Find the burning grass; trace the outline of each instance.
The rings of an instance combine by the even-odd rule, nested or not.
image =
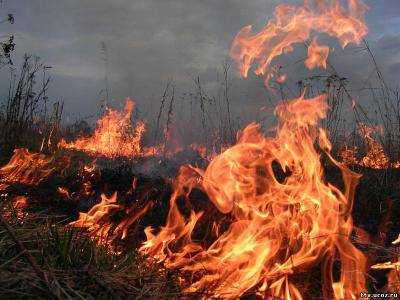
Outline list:
[[[328,92],[307,98],[304,93],[297,98],[284,100],[275,107],[277,125],[272,136],[265,136],[257,123],[251,123],[238,133],[236,142],[220,152],[210,153],[202,144],[191,144],[188,148],[198,153],[199,161],[172,161],[175,156],[188,150],[181,147],[167,151],[175,89],[173,89],[168,112],[164,144],[144,147],[142,143],[145,127],[143,122],[130,123],[134,102],[127,100],[123,112],[109,109],[99,121],[93,135],[79,138],[72,142],[60,141],[58,149],[51,154],[31,153],[25,149],[16,149],[9,163],[0,169],[0,190],[2,194],[2,217],[0,274],[0,296],[8,297],[12,295],[65,298],[169,298],[192,297],[302,299],[306,298],[357,299],[361,292],[390,290],[397,285],[399,251],[396,247],[397,239],[399,204],[399,185],[397,164],[386,152],[386,147],[373,136],[378,128],[359,123],[359,133],[364,139],[365,155],[360,158],[355,148],[347,148],[339,154],[340,160],[335,159],[328,131],[320,124],[328,117],[330,105]],[[252,34],[249,25],[240,31],[232,44],[231,55],[236,61],[242,75],[246,77],[254,63],[258,63],[255,74],[264,74],[267,87],[274,77],[279,85],[285,83],[286,75],[278,73],[272,63],[275,58],[291,51],[295,44],[309,42],[305,67],[328,69],[330,47],[318,44],[314,33],[321,32],[338,39],[343,48],[350,43],[359,44],[368,31],[363,19],[367,8],[361,1],[351,0],[343,7],[340,1],[311,3],[307,1],[301,6],[281,5],[277,7],[274,18],[258,33]],[[172,164],[170,175],[160,177],[146,176],[149,161],[161,170]],[[374,273],[390,270],[387,279],[384,273]]]
[[[204,277],[203,271],[195,272],[174,269],[168,264],[159,264],[153,260],[147,260],[136,250],[145,239],[144,230],[147,226],[163,226],[169,212],[168,201],[174,191],[167,180],[146,178],[120,169],[109,170],[82,163],[79,169],[68,170],[62,174],[53,174],[33,187],[26,184],[9,186],[3,190],[2,207],[3,217],[17,239],[23,246],[22,251],[3,225],[1,232],[1,284],[0,295],[6,297],[12,296],[22,298],[26,296],[42,298],[52,293],[55,298],[77,297],[92,298],[104,297],[181,298],[183,288]],[[383,187],[378,191],[383,171],[371,169],[372,174],[365,169],[365,175],[360,181],[361,186],[357,193],[354,212],[355,225],[378,239],[371,239],[354,232],[348,238],[368,257],[369,265],[389,261],[395,262],[397,250],[387,242],[396,239],[398,220],[394,216],[400,212],[397,201],[399,194],[394,194]],[[193,241],[204,247],[210,247],[213,240],[228,233],[233,222],[232,215],[219,213],[206,194],[198,189],[184,191],[187,197],[176,197],[176,206],[183,218],[191,218],[192,212],[203,213],[191,235]],[[319,282],[321,265],[317,264],[309,270],[306,283],[304,275],[291,276],[291,280],[301,288],[304,297],[316,298],[322,288]],[[374,278],[369,289],[379,291],[386,285],[385,270],[366,271]],[[337,168],[326,168],[328,180],[338,186],[342,185],[339,178],[332,175],[338,174]],[[274,165],[274,173],[281,182],[289,175]],[[26,251],[32,256],[39,270],[39,275],[25,256]],[[86,180],[91,180],[90,194],[85,187],[80,193],[77,186],[83,186]],[[192,297],[211,295],[207,290],[195,292]],[[257,290],[249,289],[244,295],[255,297]],[[131,217],[144,209],[146,213],[136,219]],[[176,251],[185,244],[176,244],[169,250]],[[60,181],[68,193],[58,191]],[[387,200],[390,195],[395,199],[392,206]],[[197,175],[189,168],[187,175]],[[114,210],[104,210],[110,204]],[[119,191],[114,197],[112,191]],[[91,217],[96,216],[96,223]],[[120,180],[121,174],[125,180]]]
[[[117,255],[110,253],[108,249],[93,242],[85,233],[72,228],[61,226],[62,222],[61,218],[50,218],[43,214],[31,212],[21,220],[17,214],[7,220],[8,226],[12,227],[12,233],[2,226],[0,232],[0,267],[0,294],[2,298],[24,299],[28,298],[32,299],[55,298],[59,299],[80,298],[90,299],[101,298],[177,298],[180,290],[177,284],[177,275],[155,264],[151,265],[138,253],[133,251]]]
[[[346,147],[339,152],[339,155],[344,163],[350,166],[354,166],[358,165],[363,167],[375,169],[384,169],[391,168],[396,169],[400,168],[400,158],[398,158],[398,161],[392,161],[390,157],[386,154],[384,148],[380,142],[373,136],[376,132],[381,131],[382,133],[382,127],[377,127],[369,126],[365,124],[359,124],[359,128],[358,133],[363,138],[363,142],[365,150],[365,155],[359,158],[358,148],[360,147],[355,146],[350,148]]]
[[[0,298],[27,298],[41,299],[50,297],[59,299],[72,298],[178,298],[181,293],[178,283],[178,275],[175,271],[165,269],[162,265],[154,263],[150,264],[141,254],[136,251],[133,243],[128,247],[115,243],[115,248],[110,248],[111,239],[107,238],[108,243],[102,243],[92,234],[69,224],[81,213],[95,209],[97,198],[101,193],[108,193],[109,189],[120,191],[119,212],[113,216],[108,215],[115,224],[124,217],[124,208],[128,217],[130,211],[135,211],[150,198],[158,203],[158,213],[155,219],[148,218],[147,222],[157,223],[162,211],[161,198],[166,196],[168,189],[162,180],[139,178],[139,186],[133,195],[131,184],[126,184],[115,177],[122,175],[121,170],[103,170],[102,176],[86,164],[77,164],[66,172],[53,174],[40,179],[32,186],[32,182],[22,182],[2,187],[0,239]],[[130,221],[130,241],[134,240],[138,241],[144,227],[138,222]],[[125,173],[126,179],[132,183],[133,175]],[[76,186],[82,187],[82,191],[65,192],[74,190]],[[58,182],[64,182],[62,193]],[[123,191],[121,186],[129,188]],[[91,185],[88,189],[88,179]],[[23,194],[28,196],[15,196]]]
[[[145,124],[142,122],[138,122],[135,127],[132,127],[131,122],[131,116],[135,105],[133,101],[128,98],[125,103],[124,111],[120,112],[109,108],[106,113],[97,123],[96,129],[93,135],[89,137],[81,137],[74,141],[69,143],[62,139],[59,144],[60,148],[79,150],[95,155],[100,155],[108,157],[118,157],[122,156],[129,157],[136,157],[140,155],[143,155],[141,142],[143,134],[145,130]]]
[[[165,226],[165,221],[171,218],[169,199],[175,199],[176,212],[180,217],[170,220],[185,220],[202,213],[193,229],[191,236],[192,241],[205,249],[212,246],[214,241],[229,234],[233,222],[237,222],[231,214],[221,213],[210,200],[217,199],[202,191],[199,171],[188,168],[171,187],[170,180],[149,178],[133,173],[130,168],[118,168],[108,169],[93,163],[92,158],[80,156],[70,158],[73,163],[61,172],[54,172],[35,183],[25,182],[9,185],[2,190],[2,205],[3,217],[22,246],[21,250],[6,228],[2,226],[2,255],[0,280],[4,280],[0,294],[5,297],[12,295],[22,298],[28,295],[39,298],[55,292],[54,298],[81,297],[87,298],[108,297],[180,298],[184,288],[203,278],[205,269],[194,272],[176,267],[173,256],[159,265],[156,260],[146,259],[137,250],[146,239],[144,229],[149,226]],[[380,181],[385,170],[363,169],[365,174],[360,183],[361,187],[357,190],[353,215],[356,225],[378,239],[368,238],[359,231],[352,232],[348,237],[368,258],[368,265],[389,261],[395,261],[397,250],[389,247],[388,242],[394,240],[398,225],[395,216],[400,210],[397,199],[399,195],[382,186]],[[291,279],[303,292],[304,297],[318,297],[322,288],[319,282],[321,264],[317,264],[309,269],[307,283],[304,276],[292,274]],[[370,290],[379,291],[386,285],[385,270],[365,271],[375,278],[371,283]],[[327,179],[338,187],[343,185],[336,168],[326,168]],[[279,182],[278,186],[292,175],[273,163],[273,173]],[[168,251],[180,251],[185,244],[178,239],[172,239]],[[26,251],[31,254],[40,273],[36,272],[25,255]],[[208,290],[198,290],[192,296],[212,295]],[[260,292],[253,288],[243,294],[254,297]],[[154,231],[154,237],[163,233],[161,229]],[[395,199],[392,206],[387,200],[389,196]],[[335,266],[334,277],[339,274]],[[52,163],[57,165],[57,159],[53,158]],[[192,246],[190,251],[201,249]],[[160,251],[166,248],[152,248]],[[13,169],[13,174],[21,174]],[[33,156],[41,159],[45,157]]]

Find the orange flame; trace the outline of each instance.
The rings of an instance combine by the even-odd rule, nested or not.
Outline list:
[[[202,158],[209,159],[210,155],[206,153],[207,151],[206,147],[194,143],[186,148],[180,145],[172,139],[171,132],[165,130],[164,134],[165,138],[165,142],[157,145],[144,147],[141,145],[143,136],[145,132],[145,123],[141,121],[137,122],[136,126],[133,128],[131,124],[131,117],[135,103],[131,100],[127,98],[124,110],[120,112],[112,109],[108,109],[105,115],[97,122],[97,126],[93,135],[87,138],[83,137],[73,142],[69,143],[62,139],[58,146],[65,149],[78,150],[83,151],[91,155],[110,157],[128,157],[132,158],[137,157],[145,157],[161,155],[165,157],[171,157],[187,148],[197,151]]]
[[[400,274],[400,255],[399,255],[396,262],[391,262],[391,261],[383,263],[375,264],[370,268],[375,269],[390,270],[390,271],[387,276],[387,290],[389,291],[398,292],[398,291],[400,287],[400,280],[399,282]],[[400,234],[396,240],[391,243],[394,245],[396,245],[400,243]]]
[[[121,210],[122,207],[117,203],[117,193],[115,193],[109,198],[103,194],[101,196],[101,202],[95,205],[86,213],[79,213],[79,219],[76,221],[70,223],[70,225],[77,227],[86,228],[91,235],[100,243],[106,243],[108,240],[108,236],[112,225],[109,219],[110,215],[115,212]]]
[[[331,157],[329,153],[331,146],[324,131],[317,129],[318,120],[326,116],[327,104],[324,95],[308,100],[301,98],[281,104],[275,109],[279,122],[276,138],[266,138],[261,134],[259,125],[254,123],[245,128],[239,135],[237,144],[213,159],[206,170],[183,167],[174,184],[174,191],[170,201],[170,210],[166,224],[156,235],[151,227],[145,229],[147,240],[141,247],[141,251],[165,263],[168,268],[178,268],[191,273],[201,272],[202,276],[187,288],[185,292],[210,292],[216,297],[237,298],[250,289],[258,288],[265,296],[289,299],[302,299],[301,292],[292,279],[292,275],[304,272],[321,263],[323,268],[324,295],[328,298],[355,298],[365,287],[364,271],[366,261],[364,255],[348,240],[353,228],[351,213],[354,194],[360,175],[352,172]],[[192,240],[192,234],[202,213],[192,211],[187,219],[180,211],[177,202],[178,197],[187,195],[194,186],[201,187],[218,210],[225,214],[230,214],[233,220],[229,228],[207,247]],[[325,182],[320,157],[314,145],[317,140],[327,154],[342,171],[345,184],[344,192]],[[333,259],[339,257],[341,263],[340,278],[337,282],[333,280]],[[278,163],[287,175],[283,182],[278,181],[273,169],[273,163]]]
[[[266,82],[267,86],[270,79],[274,77],[275,67],[271,67],[272,60],[281,55],[292,51],[295,44],[304,42],[309,39],[314,31],[327,34],[338,39],[343,48],[350,43],[360,43],[369,30],[364,21],[364,15],[368,7],[360,0],[347,0],[348,4],[346,8],[342,7],[339,0],[326,1],[316,1],[315,5],[310,4],[311,1],[305,1],[303,5],[299,6],[295,6],[284,4],[277,6],[274,13],[274,18],[268,22],[266,26],[258,33],[253,34],[251,25],[242,28],[233,41],[230,53],[231,57],[237,62],[240,73],[243,77],[247,77],[250,68],[253,63],[259,64],[254,72],[258,75],[266,75]],[[319,55],[323,54],[321,58],[324,58],[327,53],[325,48]],[[321,63],[315,65],[310,63],[309,66],[319,66]]]
[[[65,187],[58,187],[57,190],[60,195],[64,198],[67,199],[71,199],[70,191]]]
[[[360,163],[362,165],[365,167],[368,167],[376,169],[383,169],[388,168],[389,164],[389,159],[385,153],[382,145],[373,138],[372,134],[378,129],[371,126],[365,124],[361,124],[359,130],[361,134],[365,140],[369,149],[366,155],[362,159]]]
[[[28,201],[27,197],[23,196],[17,196],[12,199],[11,205],[12,207],[12,211],[7,210],[3,215],[5,219],[9,220],[12,218],[13,212],[19,221],[23,221],[25,217],[26,217],[28,213],[26,212],[25,211],[28,205]]]
[[[145,124],[142,122],[137,122],[136,126],[134,129],[131,124],[131,117],[135,104],[132,100],[128,99],[126,101],[124,110],[121,112],[109,108],[106,113],[97,123],[97,127],[92,137],[85,138],[83,137],[73,142],[68,143],[63,139],[58,145],[63,148],[84,151],[91,154],[100,155],[108,157],[124,156],[129,157],[139,156],[142,150],[141,145],[141,140],[145,130]]]
[[[308,56],[306,60],[305,59],[305,64],[308,69],[311,69],[319,67],[326,69],[328,56],[329,54],[329,47],[321,45],[318,44],[315,38],[314,38],[308,48]]]
[[[117,203],[117,193],[115,193],[109,198],[103,194],[101,196],[101,202],[95,205],[86,213],[80,213],[78,220],[70,223],[71,226],[83,228],[87,230],[90,236],[100,244],[108,245],[112,248],[112,243],[114,240],[126,238],[128,231],[132,225],[144,215],[154,204],[152,201],[147,202],[142,208],[138,208],[135,206],[125,210],[123,205]],[[114,226],[111,217],[116,213],[122,212],[124,210],[124,217],[120,223]],[[136,181],[134,181],[131,188],[136,189]]]
[[[26,149],[22,148],[20,149],[15,149],[13,155],[8,163],[0,169],[0,190],[6,189],[9,185],[17,183],[27,185],[37,185],[52,174],[55,169],[53,162],[54,162],[53,157],[47,157],[43,154],[39,153],[31,153]]]

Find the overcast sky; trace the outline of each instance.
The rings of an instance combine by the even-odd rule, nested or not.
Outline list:
[[[110,85],[112,98],[123,99],[129,96],[137,100],[139,104],[145,106],[150,101],[158,100],[167,79],[172,76],[178,86],[183,86],[191,81],[191,76],[200,75],[206,85],[212,87],[215,80],[215,70],[227,56],[231,41],[240,28],[249,24],[255,24],[259,29],[271,15],[274,6],[283,1],[271,0],[87,0],[4,0],[2,13],[12,12],[15,16],[15,25],[1,26],[2,34],[11,33],[15,34],[16,50],[14,57],[17,64],[21,56],[26,52],[37,54],[52,68],[51,73],[53,78],[50,96],[64,101],[67,113],[79,116],[89,114],[98,103],[100,91],[104,85],[104,64],[101,53],[101,42],[105,42],[108,48]],[[397,85],[400,78],[400,0],[369,0],[365,1],[371,8],[367,15],[367,22],[371,32],[367,37],[385,74],[392,84]],[[353,55],[354,51],[337,52],[339,72],[360,80],[367,75],[368,69],[365,59],[362,55]],[[260,83],[243,82],[240,88],[242,94],[257,98],[257,94],[248,91]],[[293,3],[299,3],[302,1],[284,1]]]

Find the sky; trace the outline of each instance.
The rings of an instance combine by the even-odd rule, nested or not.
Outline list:
[[[52,83],[49,92],[50,97],[64,102],[66,115],[77,118],[89,115],[98,108],[106,70],[101,44],[105,43],[107,49],[108,65],[107,69],[111,98],[121,101],[126,97],[131,97],[137,101],[139,106],[147,108],[154,107],[154,102],[159,100],[167,80],[171,77],[181,92],[191,87],[195,76],[200,76],[204,86],[212,91],[215,85],[217,70],[227,57],[230,44],[238,31],[245,25],[254,24],[256,28],[261,28],[271,15],[275,6],[280,3],[298,3],[302,1],[252,0],[100,0],[37,0],[33,1],[19,0],[4,0],[1,14],[12,13],[15,17],[14,25],[1,25],[1,35],[14,34],[16,46],[14,60],[17,66],[24,53],[37,54],[51,68]],[[370,32],[367,38],[386,77],[394,87],[398,84],[400,77],[400,0],[365,0],[370,9],[366,17]],[[334,54],[339,72],[361,82],[370,71],[370,67],[366,62],[366,57],[355,53],[354,48]],[[234,73],[232,81],[238,85],[232,96],[240,107],[250,106],[262,98],[265,91],[257,78],[239,79]],[[5,82],[8,76],[3,69],[0,79]]]

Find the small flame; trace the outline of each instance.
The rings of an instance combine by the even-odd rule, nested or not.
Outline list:
[[[122,209],[121,205],[117,204],[117,193],[115,193],[109,198],[103,194],[101,196],[101,202],[95,205],[86,213],[79,213],[79,217],[77,221],[71,222],[70,225],[77,227],[86,228],[92,237],[96,239],[100,243],[106,243],[108,239],[109,232],[112,226],[109,218],[113,213]]]
[[[71,198],[70,191],[65,187],[58,187],[57,190],[60,195],[64,198],[69,199]]]
[[[125,103],[125,109],[121,112],[109,108],[106,113],[97,123],[97,127],[93,135],[87,138],[83,137],[73,142],[68,143],[63,139],[59,144],[60,147],[67,149],[79,150],[84,151],[90,154],[106,156],[107,157],[114,157],[118,156],[133,157],[140,156],[142,150],[141,143],[142,137],[145,131],[145,123],[138,121],[134,129],[131,124],[131,116],[135,105],[134,101],[127,99]]]
[[[276,78],[276,82],[280,84],[282,84],[286,81],[287,77],[285,74],[283,74],[281,75]]]
[[[308,56],[306,60],[305,59],[305,64],[308,69],[313,69],[318,67],[326,69],[327,65],[327,61],[329,53],[329,47],[321,45],[318,44],[315,38],[314,38],[308,48]]]
[[[111,248],[113,247],[113,241],[127,238],[128,231],[134,223],[138,220],[154,205],[153,201],[149,201],[141,208],[134,206],[126,210],[123,205],[117,203],[117,193],[115,193],[109,198],[103,194],[101,196],[101,202],[95,205],[86,213],[80,213],[78,220],[70,223],[71,226],[85,228],[88,232],[90,236],[100,244],[107,245]],[[117,213],[121,213],[124,216],[120,222],[115,225],[111,218]],[[132,189],[136,189],[136,181],[134,180],[132,184]]]
[[[12,211],[8,210],[2,215],[5,219],[9,220],[12,218],[13,212],[19,221],[23,221],[27,214],[25,211],[28,205],[28,198],[25,196],[17,196],[12,199],[11,203],[12,207]]]

